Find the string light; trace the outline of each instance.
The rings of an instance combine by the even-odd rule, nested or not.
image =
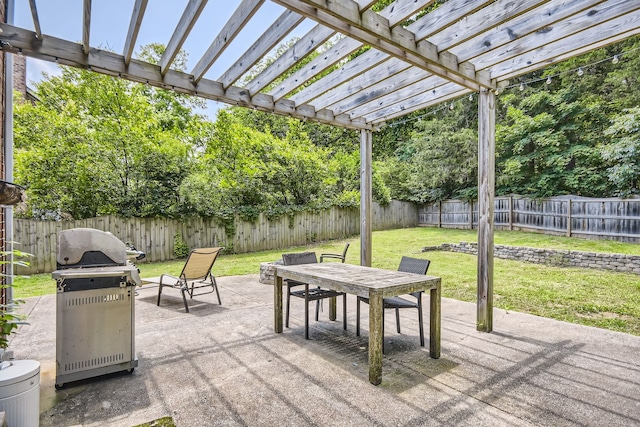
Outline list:
[[[606,58],[571,70],[566,70],[555,74],[540,78],[525,81],[521,81],[512,85],[506,86],[501,89],[496,88],[494,92],[496,96],[500,94],[501,90],[518,87],[521,92],[528,86],[541,81],[545,81],[546,85],[550,85],[553,81],[553,79],[567,73],[576,72],[578,76],[584,76],[584,68],[590,67],[606,61],[611,61],[612,64],[616,64],[620,61],[621,57],[635,51],[640,50],[640,47],[639,47]],[[413,121],[418,120],[429,115],[434,115],[441,111],[448,109],[455,110],[454,101],[449,104],[440,104],[440,107],[426,112],[418,116],[405,119],[389,125],[391,127],[401,125]],[[468,101],[473,101],[473,93],[468,94]]]
[[[612,64],[617,64],[623,56],[635,51],[640,50],[640,48],[635,48],[627,51],[616,54],[589,64],[583,65],[579,67],[573,69],[567,70],[551,75],[540,78],[524,81],[519,82],[512,85],[506,86],[506,89],[516,87],[520,88],[523,83],[527,86],[538,82],[545,81],[548,86],[552,83],[553,79],[562,75],[575,72],[579,76],[584,76],[584,69],[591,67],[604,62],[611,61]]]

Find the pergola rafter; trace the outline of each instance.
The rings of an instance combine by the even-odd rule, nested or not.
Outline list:
[[[433,0],[396,0],[378,12],[376,0],[269,0],[284,9],[263,34],[253,34],[252,18],[269,3],[265,0],[229,0],[235,8],[229,20],[218,28],[212,28],[210,45],[190,72],[175,71],[174,62],[207,7],[222,7],[220,3],[203,0],[187,0],[186,8],[165,4],[180,19],[177,25],[166,32],[166,49],[157,65],[132,58],[141,29],[146,23],[149,0],[134,0],[122,55],[91,46],[92,0],[82,1],[82,33],[79,42],[53,37],[42,27],[35,0],[29,0],[34,28],[24,28],[4,23],[0,24],[0,48],[4,51],[85,69],[229,104],[360,130],[362,154],[362,243],[361,262],[365,265],[371,261],[370,219],[371,163],[372,132],[394,119],[472,93],[479,93],[479,184],[478,329],[491,331],[493,219],[491,213],[493,200],[495,135],[495,89],[509,85],[509,80],[640,33],[640,0],[449,0],[438,4]],[[209,76],[211,68],[242,34],[249,35],[253,41],[245,52],[233,52],[236,60],[219,76]],[[306,18],[317,23],[296,41],[286,42]],[[277,58],[272,58],[274,47],[282,45]],[[270,64],[257,69],[255,64]]]

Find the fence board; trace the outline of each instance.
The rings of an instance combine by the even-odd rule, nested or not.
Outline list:
[[[567,198],[532,199],[517,196],[496,197],[494,207],[494,224],[497,229],[510,229],[591,238],[612,239],[633,242],[640,242],[640,199],[614,199]],[[418,210],[419,225],[449,228],[468,228],[477,226],[477,206],[474,201],[472,213],[470,203],[457,199],[421,205]],[[472,223],[469,216],[473,217]]]
[[[56,267],[55,257],[58,233],[65,229],[81,227],[94,228],[110,232],[124,242],[129,242],[147,254],[145,262],[165,261],[175,258],[175,236],[179,237],[191,248],[213,246],[224,246],[238,253],[277,249],[308,244],[316,240],[340,239],[358,234],[360,226],[358,209],[335,208],[319,212],[302,212],[295,214],[291,221],[288,215],[271,221],[262,213],[255,222],[246,222],[236,216],[234,236],[227,236],[224,228],[210,218],[191,218],[180,220],[152,218],[123,218],[108,216],[75,221],[40,221],[14,218],[14,240],[19,243],[18,249],[33,254],[30,267],[17,269],[17,274],[31,274],[52,272]],[[376,230],[408,227],[418,225],[418,208],[412,203],[393,201],[386,207],[374,205],[373,225]]]

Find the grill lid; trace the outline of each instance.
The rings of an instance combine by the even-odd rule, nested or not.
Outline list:
[[[90,267],[112,265],[125,265],[127,260],[126,257],[126,245],[111,233],[95,229],[87,228],[76,228],[62,231],[58,234],[57,255],[57,262],[59,267]]]

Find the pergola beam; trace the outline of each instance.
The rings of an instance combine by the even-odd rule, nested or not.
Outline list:
[[[297,103],[306,103],[334,89],[345,82],[353,82],[357,81],[356,77],[377,66],[382,62],[388,62],[390,56],[375,49],[370,49],[347,63],[323,78],[313,83],[299,92],[289,97]],[[396,61],[403,64],[402,69],[407,69],[410,65],[397,60]],[[388,75],[386,74],[379,74],[373,77],[379,79],[381,75]],[[315,100],[314,103],[319,109],[318,104]],[[346,92],[345,96],[353,92]]]
[[[460,61],[466,61],[495,50],[511,42],[516,38],[520,38],[537,31],[544,31],[556,23],[602,3],[605,0],[568,0],[561,9],[552,4],[543,5],[540,9],[534,9],[520,16],[516,22],[507,22],[495,27],[488,31],[479,33],[474,37],[456,46],[452,50],[458,57]]]
[[[130,23],[125,43],[123,53],[126,66],[130,63],[133,53],[141,25],[148,2],[148,0],[135,0]]]
[[[449,90],[454,93],[465,89],[453,84],[437,76],[428,76],[430,77],[417,78],[417,81],[402,88],[397,88],[392,92],[387,93],[368,103],[361,105],[347,112],[351,116],[362,116],[375,117],[376,112],[383,109],[392,109],[395,105],[402,104],[405,109],[413,106],[419,103],[421,104],[433,98],[435,94],[442,96],[442,90]],[[420,96],[416,96],[419,92]]]
[[[524,61],[531,61],[531,52],[542,45],[545,51],[556,52],[567,51],[580,40],[588,42],[579,45],[588,45],[593,41],[600,39],[612,28],[619,29],[625,27],[632,29],[640,24],[639,20],[634,21],[626,18],[625,14],[635,10],[640,10],[640,2],[629,2],[625,0],[614,0],[602,5],[596,9],[587,9],[574,16],[570,20],[557,23],[543,31],[530,33],[518,39],[518,49],[511,48],[507,45],[476,57],[472,61],[477,67],[484,68],[492,67],[492,73],[497,76],[502,74],[499,67],[493,69],[494,65],[507,61],[508,67],[515,62],[521,69]]]
[[[264,2],[264,0],[243,0],[230,18],[211,44],[194,68],[192,72],[194,76],[194,82],[197,83],[204,75],[218,58],[222,54],[257,11]]]
[[[432,105],[450,100],[467,94],[469,90],[453,83],[446,83],[446,84],[430,89],[427,98],[427,93],[423,91],[419,92],[421,96],[415,96],[398,102],[391,105],[386,105],[381,109],[364,115],[366,122],[375,123],[383,122],[392,118],[403,115],[426,108]]]
[[[189,0],[189,1],[175,29],[158,64],[160,67],[162,75],[166,75],[170,67],[185,41],[194,25],[208,1],[209,0]]]
[[[100,49],[92,48],[88,55],[83,52],[82,45],[50,36],[43,37],[41,42],[33,43],[35,33],[0,22],[2,49],[8,52],[17,53],[21,49],[24,54],[31,57],[78,68],[89,69],[101,73],[157,87],[225,103],[298,118],[304,120],[308,119],[353,129],[372,129],[371,125],[366,124],[363,119],[352,119],[346,114],[335,115],[329,110],[316,111],[313,107],[305,105],[299,106],[288,100],[277,100],[266,94],[258,94],[252,98],[245,89],[232,86],[225,89],[220,82],[204,79],[194,85],[191,75],[171,69],[163,76],[159,66],[133,59],[126,65],[122,55]]]
[[[302,85],[339,62],[346,56],[354,52],[362,46],[359,41],[349,38],[343,38],[320,56],[318,56],[269,92],[275,99],[281,99]]]
[[[456,57],[448,52],[439,52],[438,47],[425,40],[419,41],[414,33],[407,29],[399,26],[391,27],[388,20],[373,11],[360,11],[358,5],[351,0],[346,0],[339,2],[333,2],[326,0],[273,0],[284,6],[345,34],[386,53],[404,60],[415,66],[426,70],[473,90],[477,90],[481,87],[494,88],[493,84],[487,73],[482,71],[477,72],[471,64],[459,64]]]
[[[245,86],[252,96],[271,84],[279,77],[295,66],[297,62],[306,57],[336,33],[333,30],[318,24],[281,55],[269,66]]]
[[[617,41],[616,35],[623,34],[625,38],[640,33],[640,15],[626,15],[602,24],[593,26],[586,30],[556,41],[534,48],[523,54],[508,59],[492,66],[492,74],[501,80],[513,74],[512,69],[518,69],[518,75],[538,69],[543,68],[553,63],[557,63],[565,59],[600,48]],[[640,2],[632,3],[640,9]]]
[[[255,43],[237,60],[233,64],[218,80],[222,83],[225,88],[230,86],[234,83],[252,67],[272,49],[288,34],[298,25],[304,20],[304,17],[292,11],[285,10],[276,20],[261,36],[257,38]]]
[[[39,19],[37,10],[36,1],[34,0],[29,0],[29,3],[33,22],[36,35],[37,38],[40,39],[42,38],[42,33]]]
[[[403,77],[406,79],[407,75],[420,74],[424,76],[430,75],[422,70],[416,70],[416,73],[407,73],[409,65],[395,58],[391,58],[381,63],[376,64],[374,68],[367,69],[355,78],[351,77],[344,66],[336,76],[342,83],[334,87],[329,91],[318,98],[314,99],[313,104],[319,109],[326,108],[331,105],[343,105],[347,99],[353,100],[357,100],[356,104],[352,106],[354,107],[369,100],[370,92],[367,94],[367,89],[395,78]],[[343,107],[341,111],[346,112],[350,107]]]
[[[83,50],[85,54],[89,54],[90,44],[90,34],[91,12],[91,0],[84,0],[83,5],[83,19],[82,42]]]

